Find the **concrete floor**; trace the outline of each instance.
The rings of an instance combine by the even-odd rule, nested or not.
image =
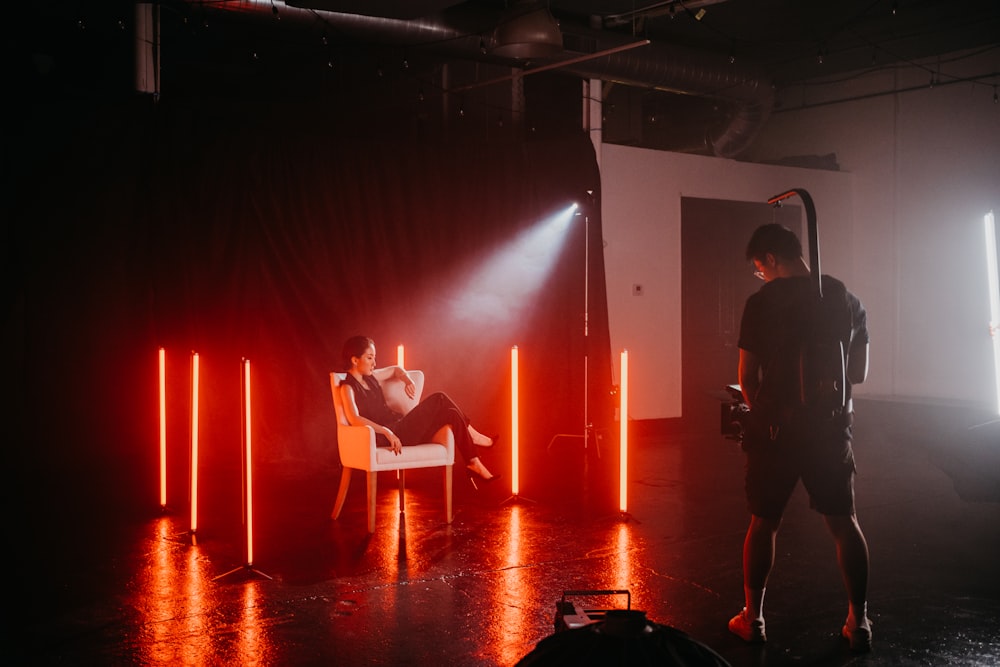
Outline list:
[[[830,539],[800,489],[795,494],[779,537],[777,562],[765,603],[769,644],[750,647],[726,632],[726,622],[742,605],[740,554],[747,517],[742,492],[742,456],[735,444],[710,431],[634,428],[628,516],[594,497],[607,497],[608,461],[570,441],[554,456],[544,484],[523,471],[524,495],[511,503],[507,480],[476,491],[456,474],[455,521],[446,526],[438,471],[411,471],[404,518],[398,512],[394,477],[381,476],[376,533],[367,535],[363,477],[356,472],[343,516],[335,523],[328,519],[339,474],[334,464],[271,466],[256,472],[253,568],[247,566],[238,489],[203,484],[206,508],[215,494],[230,499],[228,512],[207,513],[192,545],[189,512],[88,500],[98,492],[62,493],[60,504],[28,522],[32,529],[8,534],[8,552],[17,556],[7,573],[18,593],[7,600],[5,664],[130,665],[513,665],[553,632],[556,603],[566,590],[621,589],[655,623],[680,630],[712,649],[732,665],[999,665],[1000,652],[1000,435],[990,416],[972,410],[859,401],[856,435],[858,513],[870,545],[872,564],[869,610],[874,626],[874,652],[853,656],[838,633],[847,609]],[[625,595],[570,596],[590,609],[624,608]],[[509,453],[502,445],[485,456],[496,468]]]

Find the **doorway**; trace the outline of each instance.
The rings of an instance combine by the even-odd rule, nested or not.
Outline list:
[[[686,429],[701,432],[707,429],[719,431],[720,406],[725,397],[725,385],[737,384],[738,344],[740,320],[746,299],[763,284],[753,273],[752,267],[745,258],[745,248],[751,234],[760,225],[775,222],[788,226],[804,240],[801,207],[788,205],[778,208],[762,203],[681,197],[682,323],[682,421]]]

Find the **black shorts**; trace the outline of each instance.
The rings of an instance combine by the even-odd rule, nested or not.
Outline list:
[[[856,471],[852,447],[852,432],[853,414],[849,414],[836,420],[769,429],[765,432],[747,433],[743,443],[746,456],[746,497],[751,514],[768,519],[780,519],[799,478],[810,497],[810,507],[822,514],[832,516],[848,516],[854,514],[854,478]]]

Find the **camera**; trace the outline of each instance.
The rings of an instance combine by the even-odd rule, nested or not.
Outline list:
[[[738,442],[742,442],[750,410],[748,406],[744,401],[741,389],[737,383],[724,387],[729,400],[721,404],[720,431],[724,437]]]

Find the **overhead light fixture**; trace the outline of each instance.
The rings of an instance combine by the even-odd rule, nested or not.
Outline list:
[[[492,54],[501,57],[519,59],[543,58],[557,54],[563,50],[562,34],[558,23],[547,7],[538,2],[515,2],[502,16],[492,35]]]

